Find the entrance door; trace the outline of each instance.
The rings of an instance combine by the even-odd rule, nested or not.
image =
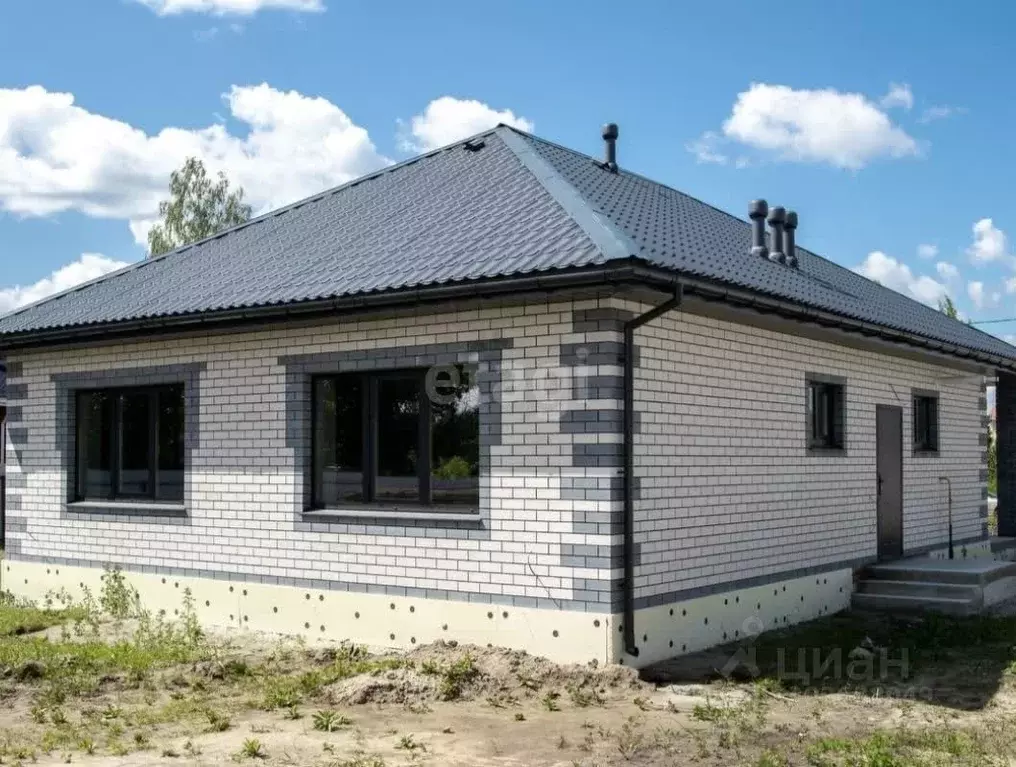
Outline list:
[[[902,410],[899,406],[878,405],[876,410],[877,478],[877,504],[878,556],[880,560],[894,559],[902,556],[903,549],[902,526]]]

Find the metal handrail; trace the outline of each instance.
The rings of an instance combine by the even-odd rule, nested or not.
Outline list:
[[[948,511],[948,557],[950,560],[954,559],[953,530],[952,505],[952,500],[951,481],[948,477],[942,476],[938,478],[940,483],[944,481],[947,485]]]

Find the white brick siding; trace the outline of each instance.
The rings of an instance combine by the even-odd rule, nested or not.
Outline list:
[[[120,564],[129,568],[176,569],[192,573],[240,573],[262,577],[329,582],[331,587],[422,596],[434,593],[534,607],[610,611],[608,590],[593,603],[580,580],[606,581],[611,573],[605,561],[578,568],[573,547],[606,547],[615,543],[606,527],[591,533],[575,526],[576,514],[611,511],[610,501],[562,499],[561,478],[595,478],[605,470],[573,466],[573,444],[587,435],[561,433],[561,409],[574,408],[571,369],[560,366],[561,343],[585,342],[585,334],[573,332],[573,312],[598,305],[589,301],[480,309],[446,313],[214,335],[127,341],[89,348],[37,351],[11,357],[14,392],[21,390],[21,442],[8,450],[12,473],[11,558]],[[490,499],[486,529],[464,531],[429,525],[302,522],[302,459],[287,442],[285,357],[365,350],[378,355],[401,348],[490,340],[511,342],[502,352],[500,442],[491,448],[491,471],[482,480]],[[174,365],[200,367],[200,438],[191,455],[187,516],[179,519],[66,511],[67,491],[55,446],[58,442],[55,376]]]
[[[964,371],[675,311],[641,328],[635,336],[641,357],[636,376],[635,410],[641,415],[641,430],[636,436],[636,465],[641,487],[636,507],[636,543],[641,549],[641,564],[636,571],[636,600],[784,572],[872,558],[876,555],[875,404],[900,405],[903,411],[903,524],[905,553],[947,542],[946,494],[938,476],[952,479],[956,540],[982,537],[982,444],[981,377]],[[811,455],[806,449],[806,372],[846,377],[846,450],[844,455]],[[939,455],[912,454],[911,388],[939,391]]]

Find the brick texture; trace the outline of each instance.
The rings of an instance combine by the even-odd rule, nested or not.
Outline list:
[[[85,348],[25,353],[16,357],[10,389],[15,399],[8,452],[10,512],[8,552],[13,559],[120,565],[134,570],[184,573],[221,578],[250,577],[271,583],[313,584],[326,588],[608,613],[614,594],[608,585],[617,564],[612,512],[617,508],[614,457],[619,437],[603,429],[619,422],[609,412],[617,403],[588,398],[600,392],[600,378],[616,374],[615,366],[600,364],[603,323],[616,322],[616,312],[597,317],[598,300],[512,307],[500,306],[464,311],[175,338],[154,338]],[[304,516],[306,447],[292,441],[292,376],[301,374],[293,359],[349,361],[362,352],[370,367],[402,366],[422,348],[480,355],[483,349],[497,349],[497,379],[483,395],[499,398],[480,427],[492,434],[481,491],[483,519],[475,525],[385,519],[382,513],[367,521]],[[175,366],[192,373],[201,393],[187,404],[199,408],[199,427],[189,448],[185,518],[68,507],[71,486],[66,451],[72,413],[63,404],[75,381],[135,380],[157,367],[162,377]],[[576,364],[561,365],[564,348]],[[563,415],[589,409],[588,416]]]
[[[636,598],[639,603],[665,601],[666,595],[789,571],[872,559],[876,554],[875,405],[899,405],[903,411],[903,525],[905,554],[945,544],[947,536],[947,499],[940,475],[952,479],[956,541],[984,538],[983,517],[982,377],[963,371],[674,311],[640,329],[636,335],[642,362],[636,373],[636,407],[641,417],[641,430],[636,435],[636,465],[641,487],[636,506],[636,543],[641,546],[641,562],[636,571]],[[810,372],[846,378],[846,449],[842,454],[812,455],[806,449],[805,376]],[[912,453],[912,387],[940,392],[940,452],[931,456]]]

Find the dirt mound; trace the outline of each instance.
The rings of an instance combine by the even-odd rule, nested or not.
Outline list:
[[[521,700],[542,697],[548,698],[548,707],[560,698],[584,706],[603,703],[608,700],[631,696],[634,692],[651,690],[652,686],[640,681],[635,670],[622,666],[562,665],[520,651],[438,642],[397,657],[406,662],[402,667],[346,678],[330,686],[327,694],[336,704],[359,705],[370,703],[410,705],[436,701],[465,700],[485,700],[494,705],[511,705]]]

